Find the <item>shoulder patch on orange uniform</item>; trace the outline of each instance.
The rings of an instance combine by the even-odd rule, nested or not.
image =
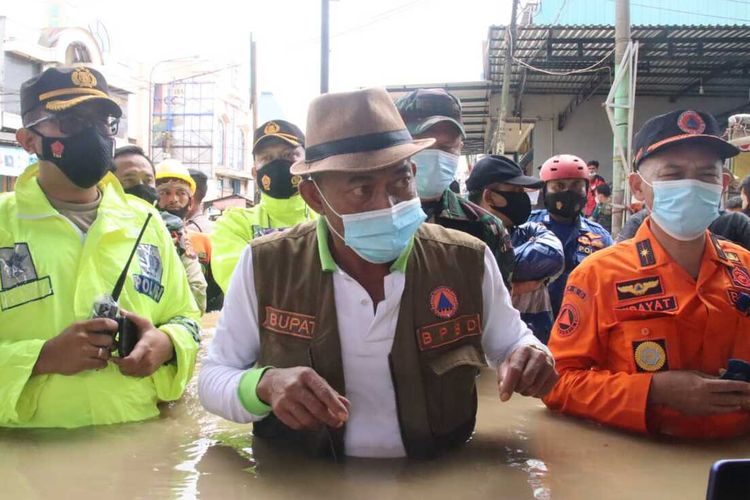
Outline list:
[[[580,288],[574,285],[567,285],[565,291],[566,294],[572,294],[576,296],[582,300],[586,300],[588,295],[587,294],[587,293]]]
[[[571,304],[567,303],[562,306],[557,320],[558,332],[561,337],[569,337],[575,332],[580,324],[580,315],[576,307]]]
[[[726,258],[728,260],[732,262],[738,263],[741,262],[741,261],[738,254],[734,252],[727,252],[729,251],[725,252]]]
[[[642,267],[652,266],[656,264],[655,256],[650,240],[646,239],[636,243],[636,248],[639,260]]]
[[[727,269],[731,281],[733,285],[739,288],[750,291],[750,272],[743,266],[737,264],[732,267]]]

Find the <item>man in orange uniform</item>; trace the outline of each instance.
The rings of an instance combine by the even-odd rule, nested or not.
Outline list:
[[[567,284],[563,303],[549,343],[561,378],[544,402],[551,408],[632,431],[657,433],[685,437],[722,437],[742,434],[750,430],[750,382],[718,378],[731,357],[750,361],[750,270],[750,253],[738,245],[718,239],[705,229],[717,215],[722,189],[722,161],[739,153],[737,148],[722,140],[716,120],[709,114],[689,110],[673,112],[650,119],[634,138],[635,170],[629,180],[632,192],[650,208],[652,214],[633,239],[593,254],[572,273]]]

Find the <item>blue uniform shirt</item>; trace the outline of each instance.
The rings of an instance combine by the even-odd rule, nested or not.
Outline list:
[[[510,234],[515,254],[515,260],[514,281],[519,282],[543,280],[547,283],[551,282],[559,276],[564,270],[565,261],[562,244],[553,232],[540,223],[532,222],[527,222],[519,226],[512,228]],[[537,290],[513,296],[513,305],[520,311],[522,320],[528,325],[539,340],[546,344],[553,324],[552,305],[547,287],[543,286]]]
[[[549,213],[546,209],[532,211],[528,221],[542,223],[558,237],[562,244],[565,257],[565,267],[563,273],[554,281],[550,283],[549,290],[554,318],[558,315],[569,274],[588,256],[601,249],[613,245],[613,240],[609,232],[599,224],[583,217],[579,216],[573,224],[565,224],[556,222],[552,220]]]

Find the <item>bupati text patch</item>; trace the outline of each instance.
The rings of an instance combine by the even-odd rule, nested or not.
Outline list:
[[[265,317],[263,324],[264,328],[278,333],[308,339],[312,339],[314,336],[316,321],[315,317],[303,314],[277,309],[270,306],[266,306]]]

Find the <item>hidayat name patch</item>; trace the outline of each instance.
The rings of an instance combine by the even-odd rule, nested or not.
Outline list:
[[[677,301],[675,296],[670,296],[666,297],[649,299],[618,307],[615,309],[622,310],[633,310],[647,312],[653,312],[672,311],[678,309]]]

